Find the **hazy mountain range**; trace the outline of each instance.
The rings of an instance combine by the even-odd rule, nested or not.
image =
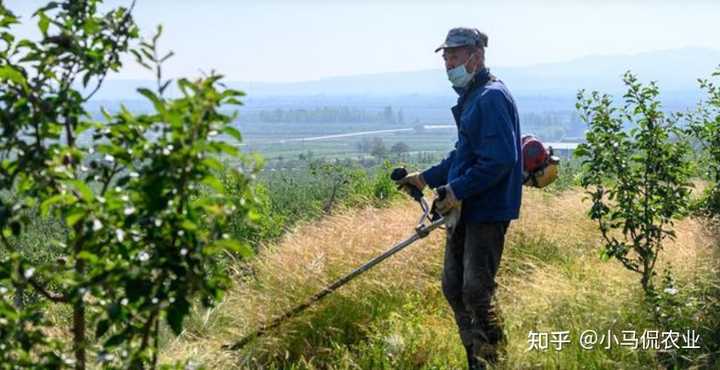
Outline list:
[[[589,56],[561,63],[552,63],[506,68],[489,66],[492,72],[507,84],[520,103],[531,110],[537,110],[547,105],[548,109],[572,108],[577,89],[597,90],[617,94],[623,90],[621,78],[625,71],[632,70],[644,82],[657,80],[665,101],[669,108],[693,105],[699,94],[697,79],[710,77],[720,64],[720,50],[700,48],[681,48],[662,51],[646,52],[630,55],[615,55]],[[446,106],[454,100],[455,94],[450,88],[443,69],[432,69],[419,71],[369,74],[333,77],[310,81],[287,83],[248,82],[230,81],[227,85],[245,91],[248,95],[245,99],[249,107],[297,106],[302,105],[362,105],[369,106],[395,103],[402,105],[428,104]],[[153,86],[153,82],[137,80],[109,80],[96,96],[97,100],[111,101],[139,99],[134,90],[139,86]]]

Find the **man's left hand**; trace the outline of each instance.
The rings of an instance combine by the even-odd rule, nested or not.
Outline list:
[[[435,206],[437,211],[444,215],[448,213],[453,209],[460,205],[460,201],[456,197],[450,185],[445,185],[441,188],[444,188],[446,194],[444,200],[435,199]]]

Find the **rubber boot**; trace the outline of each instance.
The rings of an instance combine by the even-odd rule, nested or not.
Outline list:
[[[466,345],[465,348],[467,357],[468,369],[469,370],[486,370],[486,368],[480,360],[476,357],[474,352],[473,350],[473,346],[469,345]]]
[[[495,366],[498,362],[501,354],[501,352],[504,358],[505,352],[505,346],[506,342],[503,330],[498,326],[491,325],[485,326],[479,338],[475,339],[473,342],[473,351],[475,356],[483,360],[482,362]]]
[[[500,356],[505,357],[506,340],[501,317],[496,307],[489,311],[485,319],[478,323],[480,328],[479,335],[474,342],[474,349],[475,355],[481,358],[489,364],[495,366],[498,362]]]

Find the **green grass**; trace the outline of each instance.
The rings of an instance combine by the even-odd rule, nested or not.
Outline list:
[[[166,349],[166,358],[170,361],[191,358],[208,368],[295,369],[459,369],[464,367],[464,354],[447,304],[439,288],[443,235],[436,234],[348,285],[309,311],[237,353],[223,352],[218,347],[314,292],[327,282],[368,258],[363,247],[388,244],[382,238],[388,235],[403,235],[417,212],[409,203],[400,203],[388,209],[341,214],[295,231],[274,249],[259,257],[254,265],[257,281],[239,285],[220,308],[208,316],[208,326],[197,328],[196,335],[179,339]],[[720,263],[717,240],[709,236],[694,235],[701,220],[689,219],[681,221],[679,238],[686,244],[667,247],[664,261],[683,260],[683,265],[673,269],[679,294],[663,298],[663,312],[668,315],[659,328],[653,321],[650,309],[644,302],[638,276],[625,270],[615,261],[602,262],[598,257],[597,237],[593,224],[584,218],[585,207],[578,190],[556,193],[532,190],[526,192],[523,214],[541,214],[542,218],[523,217],[511,226],[501,267],[497,299],[502,310],[509,342],[499,369],[656,369],[665,364],[673,368],[717,369],[718,355]],[[600,334],[612,330],[621,340],[622,330],[635,330],[639,336],[646,330],[679,330],[696,329],[704,340],[703,349],[678,351],[673,357],[650,350],[633,350],[616,345],[608,349],[583,350],[577,338],[584,330],[593,330]],[[528,351],[529,331],[569,331],[572,342],[562,350]],[[367,223],[364,233],[346,241],[348,225],[361,224],[365,216]],[[317,258],[317,253],[323,253],[325,272],[309,272],[307,265]],[[378,219],[367,221],[369,214]],[[397,218],[408,218],[402,224]]]
[[[251,263],[228,262],[228,273],[238,278],[238,283],[217,308],[209,311],[196,309],[186,323],[185,332],[177,339],[164,330],[163,357],[164,362],[191,361],[207,368],[298,369],[459,369],[464,367],[464,354],[447,304],[439,288],[443,235],[436,233],[329,297],[326,301],[237,354],[223,351],[219,347],[318,290],[321,286],[363,262],[398,239],[407,236],[417,215],[417,205],[383,196],[395,188],[387,178],[387,168],[366,169],[348,165],[349,180],[339,192],[335,208],[328,214],[324,211],[334,182],[333,174],[311,173],[306,169],[295,174],[279,172],[262,174],[259,178],[262,222],[253,228],[239,227],[231,232],[256,244],[270,245]],[[681,229],[682,248],[699,251],[689,257],[668,247],[666,260],[672,265],[677,295],[663,297],[663,327],[657,328],[643,299],[638,276],[625,271],[615,262],[598,259],[596,226],[587,220],[580,190],[573,187],[576,171],[570,165],[555,185],[545,190],[525,190],[522,218],[511,225],[499,277],[498,301],[503,312],[509,343],[499,369],[655,369],[665,364],[679,368],[718,369],[720,346],[720,248],[716,238],[695,235],[702,227]],[[696,329],[703,339],[703,349],[679,351],[674,357],[647,351],[622,348],[582,350],[576,340],[581,331],[592,329],[598,332],[654,329],[677,330]],[[23,250],[34,258],[53,261],[58,255],[47,243],[48,235],[59,235],[64,231],[58,222],[33,217],[32,232],[22,239]],[[528,332],[569,330],[573,342],[561,351],[528,351]],[[67,312],[53,311],[48,314],[59,323],[68,317]],[[698,225],[703,220],[687,219],[681,225]]]

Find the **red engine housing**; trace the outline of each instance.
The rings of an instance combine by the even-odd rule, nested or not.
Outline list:
[[[528,135],[523,137],[521,141],[522,149],[524,172],[531,173],[542,168],[548,160],[550,153],[538,139],[530,135]]]

